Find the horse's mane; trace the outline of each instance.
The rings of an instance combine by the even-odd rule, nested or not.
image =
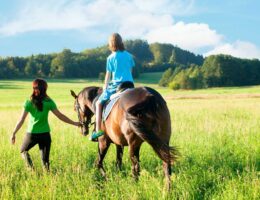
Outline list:
[[[79,94],[83,94],[81,95],[85,98],[84,99],[91,101],[89,102],[93,102],[93,100],[97,97],[98,93],[99,87],[93,86],[89,87],[87,87],[82,90]]]

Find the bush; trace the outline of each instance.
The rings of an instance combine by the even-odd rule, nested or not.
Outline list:
[[[172,81],[169,85],[169,89],[170,88],[174,90],[179,90],[180,88],[180,84],[173,81],[173,83]]]
[[[98,78],[101,82],[104,82],[105,77],[105,73],[104,72],[100,72]]]

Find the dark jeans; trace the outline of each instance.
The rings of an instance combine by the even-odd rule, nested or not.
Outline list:
[[[49,132],[45,132],[47,133],[41,133],[37,134],[27,133],[24,139],[21,149],[21,153],[23,153],[23,155],[29,167],[33,167],[33,163],[32,162],[29,154],[28,151],[37,144],[38,144],[41,154],[42,163],[47,170],[49,170],[49,158],[51,143],[51,137]]]

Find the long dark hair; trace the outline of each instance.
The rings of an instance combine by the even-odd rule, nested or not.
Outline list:
[[[48,97],[47,92],[46,94],[47,88],[47,82],[43,79],[38,79],[40,78],[36,79],[35,79],[32,84],[33,86],[33,92],[31,96],[31,100],[34,105],[36,106],[39,111],[42,111],[43,109],[43,100]]]

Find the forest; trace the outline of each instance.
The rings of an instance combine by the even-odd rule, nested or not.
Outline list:
[[[32,55],[28,57],[10,57],[0,58],[0,78],[4,79],[15,78],[45,77],[54,78],[97,78],[101,72],[105,72],[106,62],[107,56],[111,53],[106,45],[104,46],[92,49],[87,49],[79,53],[75,53],[68,49],[64,49],[61,53],[46,54]],[[174,64],[178,62],[183,64],[187,64],[191,63],[200,64],[203,62],[203,57],[194,55],[193,53],[188,52],[169,44],[162,44],[156,43],[149,45],[146,41],[140,40],[129,40],[125,42],[125,47],[134,57],[136,64],[134,73],[135,77],[140,73],[148,71],[152,72],[157,71],[164,71]]]
[[[167,86],[174,90],[181,89],[196,89],[214,87],[237,86],[260,85],[260,61],[257,59],[251,59],[253,60],[236,58],[228,55],[211,55],[213,56],[206,57],[202,65],[197,65],[193,64],[189,65],[182,65],[172,66],[166,70],[163,74],[161,79],[159,85],[163,86]]]
[[[173,89],[191,89],[212,87],[225,86],[232,86],[255,85],[260,84],[260,61],[257,59],[250,60],[237,58],[226,55],[215,55],[204,58],[201,56],[180,48],[171,44],[154,43],[150,44],[143,40],[138,39],[125,41],[125,47],[134,57],[136,64],[134,71],[134,77],[138,77],[140,73],[151,72],[164,72],[159,84],[161,86],[169,87]],[[105,45],[97,48],[83,50],[82,52],[73,52],[69,49],[65,49],[59,53],[31,55],[27,57],[0,57],[0,79],[6,79],[29,78],[37,77],[50,78],[96,78],[103,79],[106,66],[106,59],[110,52],[107,46]]]

